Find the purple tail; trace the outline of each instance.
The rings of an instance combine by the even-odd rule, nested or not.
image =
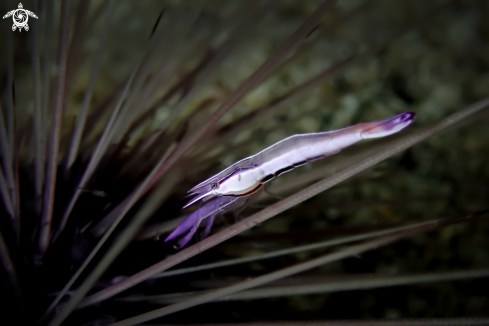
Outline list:
[[[415,116],[415,112],[404,112],[393,117],[383,120],[366,123],[362,123],[363,131],[361,134],[362,139],[378,138],[388,136],[392,134],[396,133],[400,131],[409,125],[414,121]]]

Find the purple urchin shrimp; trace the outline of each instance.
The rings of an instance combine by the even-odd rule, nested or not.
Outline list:
[[[293,135],[280,141],[256,154],[241,160],[210,178],[200,183],[188,191],[189,195],[197,195],[183,207],[183,209],[197,202],[206,203],[179,225],[175,230],[165,241],[169,241],[187,233],[185,237],[179,242],[180,248],[189,242],[202,220],[206,219],[207,224],[204,233],[208,234],[215,215],[219,212],[229,211],[239,198],[249,196],[258,192],[263,185],[282,174],[288,172],[297,167],[314,160],[333,155],[363,139],[378,138],[388,136],[400,131],[409,125],[414,121],[415,113],[411,112],[405,112],[390,118],[374,122],[362,123],[334,131]]]

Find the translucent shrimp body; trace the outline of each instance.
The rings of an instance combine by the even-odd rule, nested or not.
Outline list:
[[[308,162],[338,153],[343,149],[363,139],[378,138],[388,136],[400,131],[413,122],[415,114],[411,112],[405,112],[390,118],[374,122],[362,123],[339,130],[326,132],[302,134],[292,136],[284,139],[254,155],[241,160],[219,173],[197,185],[189,191],[189,195],[197,195],[183,207],[187,207],[199,201],[208,201],[217,197],[217,199],[205,204],[177,227],[165,242],[188,233],[180,243],[180,247],[186,244],[192,237],[201,221],[208,218],[205,234],[209,232],[214,217],[218,212],[231,209],[238,198],[254,194],[266,183],[278,176]]]
[[[214,197],[223,196],[244,196],[249,195],[259,190],[263,184],[282,174],[311,161],[338,153],[343,149],[363,139],[384,137],[398,132],[411,124],[414,118],[414,113],[408,112],[380,121],[359,124],[335,131],[294,135],[279,142],[254,155],[242,160],[191,189],[189,194],[199,194],[186,204],[184,208],[200,200],[208,200]]]

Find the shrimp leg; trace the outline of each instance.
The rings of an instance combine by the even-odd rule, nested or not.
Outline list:
[[[172,240],[185,235],[183,239],[179,241],[178,246],[180,248],[187,244],[195,233],[201,221],[205,219],[215,215],[220,211],[226,209],[230,209],[233,204],[240,199],[239,197],[223,196],[209,202],[205,204],[185,219],[165,240],[165,242]],[[213,217],[211,220],[206,223],[213,222]],[[210,232],[210,226],[209,229]]]

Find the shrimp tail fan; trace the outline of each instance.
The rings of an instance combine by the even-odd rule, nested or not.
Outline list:
[[[182,222],[164,241],[167,242],[183,236],[183,237],[178,243],[177,247],[181,248],[189,242],[197,230],[200,224],[204,219],[209,218],[205,233],[209,233],[211,225],[215,215],[221,211],[226,211],[231,209],[233,203],[235,203],[240,197],[222,196],[206,203],[199,208]]]

